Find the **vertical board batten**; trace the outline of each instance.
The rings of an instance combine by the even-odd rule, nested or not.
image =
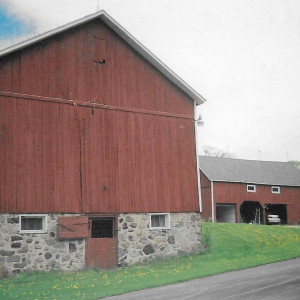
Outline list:
[[[44,40],[8,56],[0,58],[0,90],[4,91],[58,98],[73,99],[86,102],[94,102],[111,105],[169,112],[193,116],[193,108],[190,104],[191,99],[153,67],[121,38],[103,23],[97,19],[81,26],[77,30],[73,29]],[[100,37],[106,43],[101,51],[106,52],[103,56],[96,52],[94,41],[94,36]],[[98,58],[104,57],[106,63],[102,64],[95,63],[94,60],[96,53]]]
[[[16,92],[19,92],[20,90],[20,70],[21,67],[20,62],[21,58],[19,57],[21,56],[20,54],[16,54],[14,57],[14,59],[12,61],[12,70],[13,74],[12,79],[12,90]],[[10,90],[8,89],[2,89],[0,86],[0,90]],[[0,73],[1,75],[1,70]]]
[[[170,211],[193,211],[198,209],[196,187],[194,148],[189,146],[194,143],[193,120],[128,112],[72,106],[60,103],[50,103],[41,101],[6,99],[1,99],[1,110],[14,120],[1,120],[10,131],[0,138],[4,144],[1,155],[3,170],[9,170],[7,162],[16,157],[14,170],[1,175],[4,181],[16,182],[16,186],[6,186],[2,192],[8,195],[13,195],[15,190],[15,196],[9,196],[10,200],[5,203],[1,197],[1,207],[8,211],[37,212],[84,212],[88,213],[103,212],[111,213],[117,211],[123,212]]]
[[[206,177],[202,171],[200,171],[201,188],[202,206],[203,209],[201,215],[204,220],[208,221],[212,219],[211,197],[211,184],[210,180]],[[201,164],[200,167],[201,169]]]
[[[113,213],[142,212],[187,212],[198,211],[197,184],[196,170],[193,101],[134,50],[120,37],[98,19],[49,38],[36,44],[0,59],[0,91],[23,93],[35,96],[42,96],[115,106],[127,109],[117,110],[79,106],[39,99],[24,99],[19,94],[18,99],[11,97],[0,97],[0,145],[1,187],[0,204],[1,212],[28,212]],[[146,114],[136,109],[152,111]],[[158,115],[171,112],[172,116]],[[191,118],[181,118],[180,115]]]
[[[8,59],[3,59],[1,60],[0,61],[0,90],[12,90],[13,86],[13,80],[12,82],[13,76],[13,65],[12,60]]]

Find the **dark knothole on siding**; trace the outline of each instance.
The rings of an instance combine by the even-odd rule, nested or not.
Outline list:
[[[106,63],[105,59],[101,60],[103,61],[97,61],[95,60],[92,62],[102,65]]]

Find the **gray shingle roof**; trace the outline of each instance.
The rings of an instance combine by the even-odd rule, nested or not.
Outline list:
[[[253,160],[247,160],[215,157],[203,156],[199,156],[199,166],[203,173],[212,181],[236,182],[271,185],[288,186],[300,186],[300,172],[292,163],[286,162],[257,161]]]

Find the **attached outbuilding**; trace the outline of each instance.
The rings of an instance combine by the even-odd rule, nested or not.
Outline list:
[[[198,178],[195,138],[194,108],[205,100],[134,38],[103,10],[8,48],[0,52],[0,268],[2,273],[11,274],[27,270],[44,270],[53,269],[74,270],[87,267],[110,268],[149,261],[157,258],[196,252],[201,249]]]
[[[284,162],[258,161],[204,156],[200,156],[199,160],[201,184],[202,208],[202,218],[206,220],[210,220],[214,222],[229,222],[233,223],[237,222],[263,224],[296,224],[300,223],[300,172],[292,163]]]

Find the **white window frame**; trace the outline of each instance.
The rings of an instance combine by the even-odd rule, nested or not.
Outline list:
[[[47,214],[20,214],[19,217],[19,233],[47,233]],[[22,230],[22,226],[21,228],[22,222],[22,218],[42,218],[42,229],[40,230]]]
[[[247,187],[247,192],[251,192],[255,193],[256,191],[256,185],[252,185],[248,184]],[[253,187],[253,190],[249,190],[249,187]]]
[[[150,213],[149,216],[150,219],[149,222],[150,225],[149,226],[150,230],[169,229],[170,229],[170,213]],[[164,215],[165,217],[165,227],[153,227],[151,221],[151,217],[157,215]]]
[[[274,194],[280,194],[280,187],[278,186],[272,186],[271,188],[271,192]],[[277,189],[277,191],[273,190],[276,189]]]

